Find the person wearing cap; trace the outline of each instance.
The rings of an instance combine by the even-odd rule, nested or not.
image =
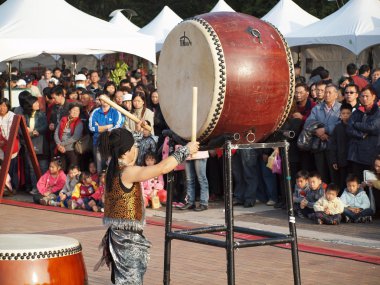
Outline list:
[[[48,87],[53,88],[54,88],[54,87],[59,85],[59,80],[53,77],[49,80],[48,85]]]
[[[52,78],[52,70],[50,69],[46,69],[44,73],[44,77],[39,80],[38,83],[37,87],[39,88],[40,92],[41,93],[42,93],[44,88],[48,87],[49,80]]]
[[[37,86],[33,85],[33,78],[30,76],[25,76],[24,79],[26,83],[26,88],[30,89],[31,94],[34,96],[39,98],[42,97],[41,93]],[[41,105],[41,102],[40,103]]]
[[[132,111],[132,94],[126,93],[124,93],[122,97],[122,107],[126,110],[130,112]]]
[[[87,79],[86,75],[80,73],[80,74],[75,75],[75,87],[78,88],[86,88],[86,81]]]
[[[16,84],[17,89],[18,88],[25,89],[26,87],[26,83],[24,79],[19,79]]]

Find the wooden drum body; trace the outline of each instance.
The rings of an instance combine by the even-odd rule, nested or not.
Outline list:
[[[4,234],[0,236],[0,284],[5,285],[31,285],[35,284],[58,285],[70,284],[71,285],[81,285],[88,284],[86,269],[81,251],[81,245],[77,240],[70,238],[60,236],[46,235],[40,235]]]
[[[294,90],[294,79],[293,64],[290,51],[281,34],[270,24],[249,15],[231,12],[218,12],[200,15],[182,22],[171,31],[166,39],[159,59],[157,80],[160,97],[160,105],[166,121],[171,129],[180,136],[186,139],[191,139],[191,124],[192,86],[198,86],[197,139],[204,142],[214,137],[225,134],[239,134],[244,142],[247,133],[251,134],[249,141],[259,141],[267,137],[282,125],[288,115],[292,102]]]

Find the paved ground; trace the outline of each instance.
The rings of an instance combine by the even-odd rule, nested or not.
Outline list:
[[[92,269],[101,254],[96,250],[105,230],[99,218],[74,215],[41,210],[4,205],[0,205],[0,229],[1,233],[28,233],[51,234],[73,237],[77,239],[82,243],[84,256],[89,276],[90,284],[110,284],[109,279],[110,273],[106,268],[102,268],[96,273]],[[176,240],[172,244],[172,261],[171,284],[227,284],[226,273],[225,250]],[[290,251],[276,247],[268,246],[242,249],[235,252],[236,284],[242,285],[259,284],[293,284],[293,280]],[[344,225],[333,227],[312,225],[306,221],[298,222],[299,243],[337,249],[380,257],[379,221],[371,225]],[[344,259],[300,252],[300,260],[302,284],[379,284],[380,276],[380,266],[372,264]],[[276,232],[287,230],[286,216],[282,210],[274,210],[264,205],[259,205],[255,208],[247,209],[235,207],[235,224],[255,228],[269,229]],[[148,224],[145,231],[145,236],[152,242],[151,257],[144,284],[152,285],[162,284],[163,266],[164,226]],[[177,225],[195,227],[208,224],[220,224],[223,220],[223,210],[219,204],[212,204],[210,210],[198,213],[191,211],[174,211],[173,223]],[[164,210],[147,210],[148,221],[153,221],[159,224],[164,224]],[[362,226],[361,230],[352,230],[357,226]]]

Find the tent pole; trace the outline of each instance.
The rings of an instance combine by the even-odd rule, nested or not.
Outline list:
[[[8,69],[9,79],[8,86],[9,102],[12,107],[12,100],[11,85],[11,75],[12,63],[10,60],[7,64],[8,65]]]

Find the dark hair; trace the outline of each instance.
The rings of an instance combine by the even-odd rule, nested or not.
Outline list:
[[[61,157],[59,156],[55,156],[57,157],[53,157],[51,161],[49,162],[54,164],[60,169],[62,168],[62,164]]]
[[[316,171],[313,171],[309,173],[309,178],[310,178],[314,177],[320,179],[321,181],[322,178],[320,173]]]
[[[64,89],[63,87],[58,85],[58,86],[53,87],[51,91],[51,94],[54,94],[58,96],[64,96]]]
[[[31,97],[32,97],[32,95],[29,91],[25,90],[21,92],[20,93],[18,96],[19,104],[24,110],[24,106],[26,98]]]
[[[336,192],[337,196],[338,195],[340,191],[339,186],[333,183],[331,183],[327,186],[326,191],[326,192],[328,191],[332,191]]]
[[[300,178],[307,179],[309,178],[309,172],[305,170],[301,170],[297,172],[295,178],[298,179]]]
[[[341,108],[340,106],[340,111],[345,110],[350,110],[352,113],[352,110],[353,108],[351,104],[347,103],[342,103]]]
[[[156,163],[157,161],[157,157],[155,153],[151,151],[148,151],[144,156],[144,162],[143,162],[146,167],[145,161],[146,159],[151,158],[155,159]]]
[[[53,89],[49,87],[45,87],[43,90],[43,95],[47,97],[51,100],[52,98],[51,93],[51,89]]]
[[[365,73],[365,72],[369,72],[370,70],[370,66],[368,64],[364,64],[360,66],[359,71],[359,75],[361,75]]]
[[[351,82],[345,86],[344,90],[345,92],[347,88],[350,87],[354,87],[357,93],[359,93],[359,89],[358,85],[354,84],[356,83]]]
[[[316,83],[316,87],[320,86],[321,85],[327,85],[327,82],[323,80],[321,80]]]
[[[353,63],[351,63],[347,65],[346,70],[348,75],[350,76],[355,75],[357,71],[357,66]]]
[[[33,105],[37,100],[38,102],[38,98],[34,96],[30,95],[31,96],[25,97],[23,104],[21,106],[23,109],[23,113],[26,115],[31,116],[33,112]]]
[[[346,179],[346,183],[351,182],[357,182],[359,184],[360,182],[359,177],[354,174],[350,173],[352,174],[348,174]]]
[[[78,102],[72,102],[68,105],[68,109],[69,111],[74,108],[77,107],[80,109],[81,109],[82,105]]]
[[[11,107],[10,103],[8,99],[3,97],[0,97],[0,105],[2,105],[4,103],[6,106],[8,110],[9,112],[11,108]]]
[[[112,156],[107,169],[106,184],[106,191],[111,191],[112,189],[113,178],[118,177],[121,170],[119,164],[118,159],[124,154],[128,151],[130,151],[134,144],[134,138],[131,132],[125,129],[121,128],[117,128],[109,132],[104,132],[100,134],[99,141],[99,150],[101,151],[102,157],[107,157]]]
[[[53,69],[53,73],[58,70],[62,72],[62,70],[58,67],[56,67]]]
[[[91,175],[89,171],[85,171],[81,172],[81,173],[79,177],[79,181],[82,182],[83,180],[88,178],[92,176]]]
[[[72,165],[68,168],[69,172],[71,170],[77,169],[79,172],[80,169],[78,165]]]
[[[109,81],[105,83],[103,90],[105,92],[107,91],[108,93],[107,88],[107,87],[112,85],[113,87],[114,85],[115,91],[116,93],[117,88],[116,84],[112,81]]]
[[[307,84],[305,83],[297,83],[295,86],[295,88],[302,87],[306,90],[305,91],[309,92],[309,88]]]
[[[120,87],[122,84],[130,83],[128,79],[122,79],[119,84]]]
[[[133,101],[136,97],[140,97],[142,99],[144,103],[141,114],[141,117],[145,117],[144,116],[147,106],[146,97],[145,92],[137,91],[139,92],[134,93],[132,97],[132,103]],[[133,106],[132,114],[133,112],[134,114],[135,109]]]
[[[320,71],[320,76],[322,80],[327,79],[329,76],[330,75],[328,70],[324,69]]]
[[[372,169],[373,167],[373,172],[374,172],[378,180],[380,180],[380,173],[376,173],[375,166],[374,168],[375,161],[380,161],[380,155],[378,154],[373,161],[373,165]]]
[[[320,66],[312,70],[311,75],[310,73],[310,78],[314,77],[314,76],[318,75],[320,76],[321,71],[324,70],[324,67]]]
[[[363,88],[362,89],[360,92],[360,93],[364,93],[362,92],[369,90],[372,95],[376,96],[376,90],[370,85],[368,85]]]

